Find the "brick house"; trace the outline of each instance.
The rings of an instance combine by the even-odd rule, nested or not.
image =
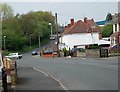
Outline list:
[[[110,37],[111,44],[110,47],[112,47],[116,45],[120,44],[120,12],[119,14],[115,14],[113,18],[113,33]]]
[[[59,38],[61,44],[64,44],[63,48],[64,47],[69,48],[71,49],[75,47],[80,47],[84,48],[89,45],[92,45],[97,44],[98,46],[99,41],[102,37],[102,33],[101,35],[102,30],[99,28],[98,27],[96,23],[95,23],[93,19],[88,20],[85,16],[84,21],[80,20],[79,20],[76,22],[74,22],[74,19],[71,19],[69,24],[65,27],[65,31],[63,32],[61,38],[60,36],[60,40]]]

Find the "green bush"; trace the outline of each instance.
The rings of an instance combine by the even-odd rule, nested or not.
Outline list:
[[[3,53],[3,55],[8,55],[10,52],[8,50],[4,50]]]

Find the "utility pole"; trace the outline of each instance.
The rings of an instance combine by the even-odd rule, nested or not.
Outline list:
[[[32,32],[29,36],[30,42],[30,46],[31,48],[32,40]]]
[[[39,51],[41,46],[40,41],[40,34],[38,35],[39,45]]]
[[[31,34],[30,36],[30,48],[31,46]]]
[[[59,45],[59,41],[58,30],[57,17],[57,13],[55,13],[56,24],[56,28],[57,40],[57,47],[58,57],[60,57]]]

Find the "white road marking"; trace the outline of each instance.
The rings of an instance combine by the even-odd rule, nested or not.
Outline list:
[[[38,69],[34,68],[33,69],[38,71],[42,73],[46,76],[50,76],[48,74]]]
[[[52,78],[59,83],[62,88],[67,92],[69,92],[67,88],[57,79],[53,76],[48,73],[46,73],[38,69],[34,68],[33,69],[38,71],[42,73],[46,76],[48,76]]]
[[[51,75],[49,76],[59,83],[61,87],[65,90],[67,91],[65,92],[69,92],[67,88],[57,79],[53,76]]]

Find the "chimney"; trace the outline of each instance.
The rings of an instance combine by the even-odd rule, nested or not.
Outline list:
[[[65,26],[65,31],[67,28],[67,26]]]
[[[94,22],[94,21],[93,17],[91,20]]]
[[[68,28],[72,27],[71,26],[71,24],[68,24]]]
[[[74,25],[74,19],[71,19],[71,25]]]
[[[85,17],[84,20],[85,23],[87,23],[87,17]]]

